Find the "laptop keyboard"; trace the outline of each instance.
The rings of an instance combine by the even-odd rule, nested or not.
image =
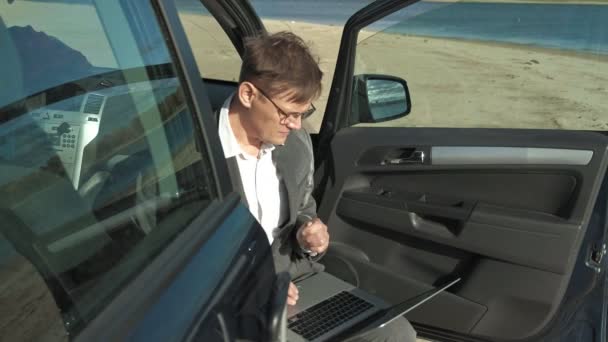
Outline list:
[[[362,299],[348,292],[343,291],[307,309],[288,319],[288,328],[308,340],[313,340],[361,313],[373,307],[373,305]]]

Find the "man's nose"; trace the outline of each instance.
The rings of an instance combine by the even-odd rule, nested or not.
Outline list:
[[[292,130],[298,130],[300,129],[302,124],[302,120],[301,116],[296,117],[298,118],[290,117],[287,123],[287,127]]]

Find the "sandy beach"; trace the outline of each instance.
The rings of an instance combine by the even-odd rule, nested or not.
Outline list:
[[[606,101],[608,77],[608,56],[598,57],[592,55],[511,44],[498,44],[386,34],[379,34],[360,43],[356,70],[360,73],[377,73],[398,76],[408,80],[413,106],[412,112],[405,118],[384,123],[389,126],[535,128],[548,129],[552,128],[608,130],[608,105]],[[391,48],[392,43],[403,48]]]
[[[363,31],[360,35],[357,56],[356,73],[372,73],[399,76],[407,81],[412,98],[413,110],[407,117],[382,123],[383,126],[451,127],[484,127],[593,129],[598,130],[608,129],[608,103],[605,99],[608,94],[608,57],[576,52],[514,44],[505,44],[411,36]],[[324,73],[323,92],[316,104],[319,111],[304,124],[313,133],[319,129],[333,75],[342,29],[337,26],[288,21],[266,20],[265,25],[269,31],[291,30],[308,40],[320,60],[320,66]],[[214,23],[203,17],[186,14],[182,17],[189,37],[199,37],[193,42],[194,52],[205,78],[237,79],[239,61],[230,45],[222,49],[225,53],[210,53],[203,47],[218,43],[223,32],[213,32]],[[217,68],[222,65],[231,65],[231,68]]]
[[[606,100],[608,79],[608,56],[599,56],[583,53],[513,44],[502,44],[367,32],[360,33],[357,57],[356,73],[374,73],[398,76],[406,80],[411,91],[413,110],[406,118],[385,122],[383,126],[453,127],[500,127],[529,128],[608,129],[608,104]],[[265,20],[268,31],[290,30],[310,41],[313,49],[320,59],[320,65],[324,72],[323,93],[317,104],[318,109],[325,107],[336,61],[342,28],[335,26],[275,20]],[[319,110],[305,125],[310,131],[317,132],[320,126],[323,110]],[[214,67],[210,77],[222,78],[222,73],[231,78],[232,70],[220,70]],[[206,39],[195,30],[201,29],[185,24],[190,36],[200,35],[202,41]],[[185,22],[196,22],[202,26],[204,21],[190,16]],[[202,61],[226,56],[197,56]],[[195,50],[195,56],[203,52]],[[209,61],[209,65],[215,65],[214,61]]]

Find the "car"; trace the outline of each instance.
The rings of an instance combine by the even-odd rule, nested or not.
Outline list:
[[[1,340],[88,341],[218,341],[279,339],[288,279],[283,273],[276,274],[266,236],[234,190],[217,133],[216,111],[237,86],[235,79],[214,79],[214,72],[229,70],[236,75],[244,38],[266,31],[264,23],[248,1],[226,0],[178,1],[73,0],[0,2],[0,254],[1,299],[0,332]],[[452,127],[385,127],[415,114],[420,87],[407,75],[384,72],[360,61],[380,38],[369,32],[375,23],[418,2],[410,0],[378,0],[355,12],[345,24],[320,132],[311,134],[315,147],[317,212],[330,228],[332,244],[322,260],[328,272],[394,304],[456,276],[463,281],[407,315],[421,337],[439,341],[606,341],[607,303],[606,260],[608,139],[603,131],[580,130]],[[199,27],[201,36],[190,36],[188,27]],[[204,23],[195,21],[192,13],[205,13]],[[234,56],[224,55],[222,49],[233,49]]]

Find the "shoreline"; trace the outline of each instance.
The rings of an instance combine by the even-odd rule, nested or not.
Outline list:
[[[533,43],[523,43],[485,39],[479,39],[460,37],[435,36],[426,34],[404,33],[393,31],[385,31],[392,26],[388,26],[382,30],[377,31],[364,29],[359,32],[358,43],[376,34],[391,34],[408,37],[417,37],[431,39],[468,42],[491,46],[503,46],[507,47],[529,49],[556,53],[562,55],[570,56],[574,55],[578,57],[602,60],[608,57],[608,45],[604,51],[597,51],[586,49],[579,49],[575,47],[563,46],[555,46],[541,45]],[[286,19],[269,18],[264,20],[264,24],[274,26],[278,24],[286,27],[280,30],[298,30],[291,25],[298,25],[302,24],[307,25],[326,26],[330,28],[339,28],[341,31],[344,27],[339,24],[332,24],[308,21],[303,20],[301,21]],[[271,33],[279,30],[270,30],[267,26],[267,30]],[[485,0],[479,0],[480,3]]]
[[[378,33],[390,35],[394,35],[411,38],[421,38],[426,39],[451,41],[474,44],[484,47],[504,47],[542,53],[548,53],[563,56],[587,59],[594,61],[608,61],[608,51],[597,52],[589,50],[583,50],[565,47],[557,47],[537,45],[532,43],[527,44],[523,43],[493,41],[481,39],[474,39],[455,37],[447,37],[427,35],[410,34],[395,32],[389,32],[379,31],[375,32],[365,31],[360,31],[369,35],[358,42],[359,43]]]

